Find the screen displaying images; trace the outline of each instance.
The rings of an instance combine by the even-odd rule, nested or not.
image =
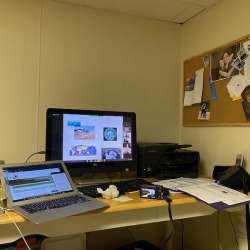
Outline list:
[[[63,161],[86,161],[88,162],[95,161],[99,162],[104,161],[108,161],[131,160],[132,156],[131,147],[131,122],[125,121],[123,116],[109,116],[87,115],[65,114],[63,116]]]
[[[74,139],[77,140],[94,140],[95,138],[95,127],[91,126],[85,126],[78,128],[74,128]]]
[[[141,197],[144,198],[149,198],[153,199],[157,198],[155,196],[155,190],[153,189],[146,188],[142,188],[141,193]]]

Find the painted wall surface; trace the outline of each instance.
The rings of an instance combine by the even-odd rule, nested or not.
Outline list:
[[[40,1],[27,0],[13,1],[0,1],[0,80],[1,91],[0,106],[0,115],[1,119],[0,128],[0,159],[4,160],[8,163],[25,161],[29,155],[37,151],[38,108],[39,74],[40,32],[41,14]]]
[[[250,5],[248,0],[243,0],[239,2],[232,0],[225,0],[220,4],[198,16],[183,26],[182,61],[203,53],[250,34],[250,20],[245,13],[250,12]],[[250,138],[250,127],[185,127],[181,126],[181,143],[189,143],[193,145],[193,149],[199,150],[201,157],[201,173],[211,176],[214,165],[231,165],[235,163],[236,154],[244,154],[245,158],[245,166],[248,171],[250,171],[250,141],[247,140]],[[241,25],[238,25],[239,16],[241,17],[240,20]],[[183,84],[181,80],[181,85]]]
[[[181,66],[183,60],[223,44],[250,33],[247,29],[250,22],[245,15],[241,14],[241,21],[247,25],[238,25],[238,13],[247,13],[248,1],[242,0],[240,7],[231,0],[227,0],[185,25],[182,33],[182,27],[153,20],[86,8],[48,0],[1,0],[0,5],[0,82],[1,89],[0,108],[1,122],[0,126],[1,150],[0,158],[8,163],[23,162],[33,153],[45,149],[45,111],[48,107],[129,111],[134,111],[137,115],[138,142],[179,142],[193,144],[193,148],[201,152],[202,172],[210,175],[214,164],[230,164],[234,162],[236,153],[242,153],[249,159],[249,144],[246,139],[250,133],[250,128],[183,128],[181,124],[182,87]],[[195,238],[185,242],[190,247],[198,246]],[[31,160],[44,160],[42,156]],[[181,242],[177,240],[178,250]],[[185,232],[192,231],[187,228]]]
[[[243,0],[239,2],[232,0],[224,0],[223,2],[208,11],[203,13],[184,25],[183,30],[182,53],[182,61],[216,48],[242,37],[250,34],[250,20],[245,13],[250,12],[250,5],[248,0]],[[250,172],[250,143],[247,138],[250,138],[250,127],[183,127],[181,123],[181,143],[191,143],[194,149],[199,151],[201,156],[201,173],[212,177],[213,166],[218,165],[231,165],[235,163],[236,154],[244,154],[245,158],[245,168]],[[219,241],[222,249],[233,250],[238,250],[233,229],[235,229],[237,235],[238,227],[237,214],[231,214],[234,225],[230,223],[230,218],[228,212],[223,212],[221,218],[215,223],[210,217],[199,218],[188,220],[185,224],[186,239],[185,242],[185,249],[208,249],[220,249]],[[211,241],[204,244],[204,240],[212,232],[213,236]],[[194,230],[200,228],[201,224],[205,225],[203,230]],[[241,18],[241,25],[238,25],[239,15]],[[181,87],[183,83],[181,79]]]
[[[127,111],[134,111],[137,115],[137,124],[138,142],[152,142],[179,141],[180,105],[181,45],[182,27],[144,18],[135,17],[111,12],[85,8],[80,6],[48,0],[11,0],[2,0],[0,4],[0,64],[1,68],[0,79],[2,94],[0,100],[0,112],[2,123],[0,124],[1,152],[0,158],[9,163],[25,161],[32,153],[45,149],[45,137],[46,109],[51,107]],[[44,160],[44,156],[34,157],[30,160]]]

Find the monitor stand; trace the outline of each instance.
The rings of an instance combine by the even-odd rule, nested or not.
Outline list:
[[[81,185],[92,185],[94,184],[107,183],[112,181],[107,177],[103,175],[84,174],[81,176],[72,177],[73,180],[76,184]]]

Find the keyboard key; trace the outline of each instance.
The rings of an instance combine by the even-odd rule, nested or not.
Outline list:
[[[32,214],[35,213],[53,209],[63,207],[69,206],[73,204],[81,203],[89,201],[89,200],[83,197],[77,195],[69,197],[64,197],[59,199],[55,199],[47,201],[30,204],[22,206],[19,206],[27,212]]]
[[[84,194],[93,198],[102,197],[102,195],[97,192],[97,188],[102,188],[102,190],[106,190],[110,185],[114,185],[116,186],[118,191],[119,191],[119,195],[125,194],[127,192],[137,191],[140,190],[140,186],[146,184],[151,184],[151,182],[149,182],[143,179],[135,179],[131,180],[115,182],[112,182],[94,185],[88,186],[78,187],[79,192],[83,193]]]

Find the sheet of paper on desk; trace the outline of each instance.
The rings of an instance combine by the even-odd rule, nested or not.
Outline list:
[[[124,202],[133,200],[133,199],[126,196],[119,196],[121,197],[114,198],[111,200],[119,201],[120,202]]]
[[[179,190],[180,190],[206,203],[216,209],[225,209],[234,206],[250,203],[250,197],[242,193],[237,191],[218,184],[216,183],[205,183],[207,184],[203,184],[196,186],[191,186],[179,188]]]
[[[193,186],[197,186],[197,185],[209,183],[214,182],[214,180],[202,178],[194,178],[196,179],[188,178],[178,178],[176,179],[172,179],[159,181],[157,182],[153,182],[153,184],[157,185],[161,185],[164,187],[174,191],[181,191],[178,189],[182,187]]]

